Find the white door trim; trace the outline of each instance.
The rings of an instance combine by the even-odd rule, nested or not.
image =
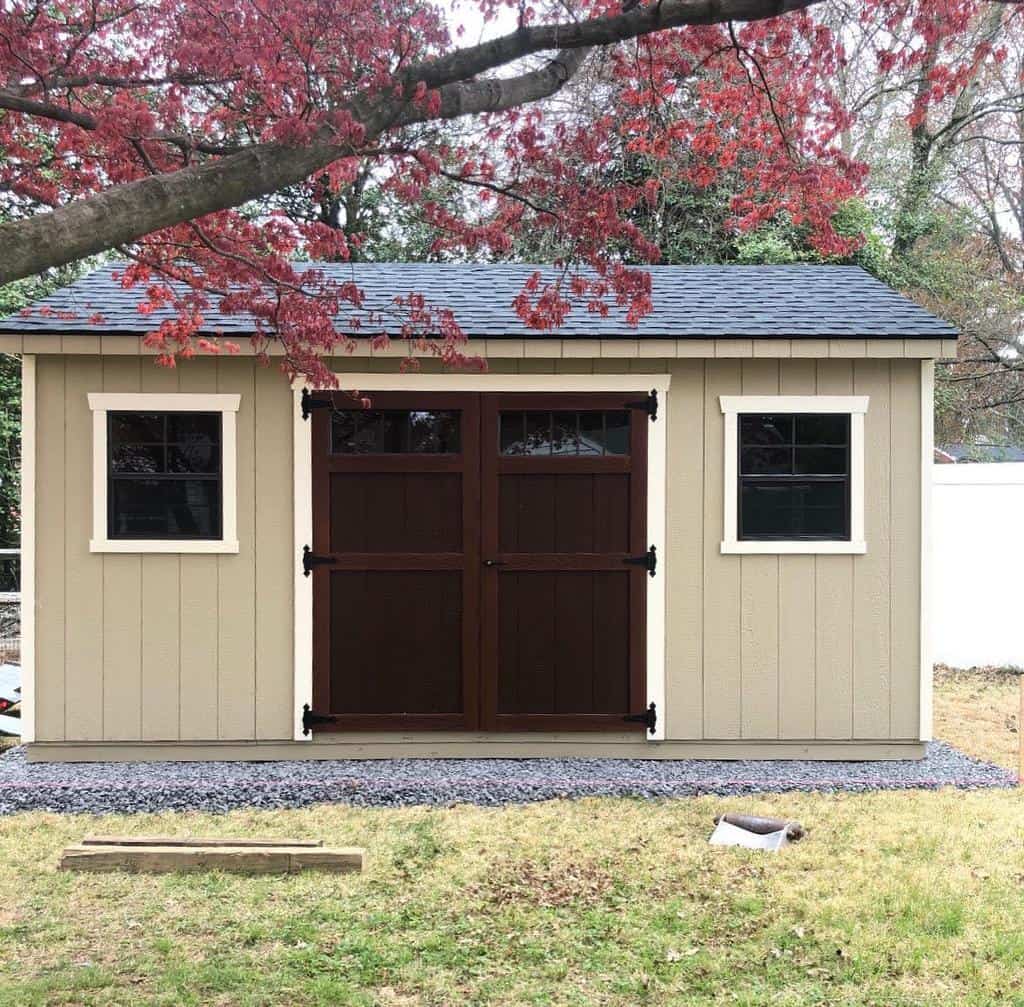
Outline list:
[[[555,375],[347,373],[336,375],[344,388],[361,391],[580,392],[658,391],[659,403],[658,418],[648,425],[647,520],[649,541],[656,547],[659,558],[658,575],[648,579],[646,642],[647,703],[654,702],[658,713],[656,732],[645,736],[652,741],[664,740],[667,715],[665,702],[665,551],[667,464],[667,424],[670,378],[669,374]],[[312,577],[303,577],[299,561],[304,544],[312,545],[312,465],[311,424],[301,418],[301,383],[295,387],[293,404],[295,524],[294,553],[295,571],[295,642],[294,689],[295,711],[294,740],[311,740],[302,734],[302,705],[312,703],[313,601]]]
[[[21,604],[21,663],[22,671],[21,698],[22,744],[35,742],[36,695],[35,690],[35,630],[36,618],[35,575],[35,552],[36,428],[36,356],[27,354],[22,356],[21,508],[21,578],[20,582]]]
[[[293,441],[294,543],[293,558],[294,582],[294,710],[293,739],[297,741],[311,740],[311,736],[303,736],[303,704],[312,704],[313,616],[313,578],[304,576],[300,560],[304,544],[312,547],[313,528],[312,511],[312,462],[311,421],[303,420],[301,408],[302,388],[294,388],[293,393]]]

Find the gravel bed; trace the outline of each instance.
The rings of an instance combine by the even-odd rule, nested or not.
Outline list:
[[[969,789],[1014,787],[1017,777],[1000,767],[971,758],[942,742],[932,742],[923,760],[886,762],[745,761],[568,759],[404,760],[169,763],[67,763],[29,764],[21,747],[0,756],[0,815],[26,811],[104,814],[194,810],[220,813],[239,808],[287,808],[329,803],[369,806],[448,805],[466,803],[491,806],[575,797],[621,797],[654,798],[805,791],[820,792],[955,788]]]

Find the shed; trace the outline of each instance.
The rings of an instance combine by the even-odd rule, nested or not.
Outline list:
[[[606,318],[578,307],[556,334],[525,330],[511,304],[534,265],[325,265],[361,285],[372,310],[409,291],[426,292],[455,315],[489,365],[487,373],[446,372],[430,358],[419,373],[399,373],[400,347],[375,353],[367,341],[334,364],[344,386],[368,393],[371,409],[320,389],[293,388],[242,341],[242,353],[158,367],[139,337],[162,319],[138,310],[144,291],[122,289],[107,265],[0,325],[0,349],[22,355],[24,380],[23,573],[23,735],[32,760],[584,756],[867,759],[920,758],[931,731],[931,667],[925,641],[934,360],[955,355],[955,330],[857,268],[822,265],[652,268],[654,311],[634,327],[615,309]],[[209,327],[241,338],[254,329],[249,317],[212,314]]]

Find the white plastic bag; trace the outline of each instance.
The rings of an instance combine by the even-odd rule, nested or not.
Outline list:
[[[738,827],[723,820],[718,822],[709,840],[709,845],[722,846],[737,846],[774,852],[789,845],[790,841],[787,837],[785,829],[765,834],[758,834]]]

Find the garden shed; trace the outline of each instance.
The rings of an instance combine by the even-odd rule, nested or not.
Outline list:
[[[526,330],[511,303],[535,267],[527,265],[326,265],[360,284],[372,308],[414,290],[451,309],[489,366],[485,373],[449,372],[427,357],[418,372],[399,372],[400,346],[376,353],[366,339],[334,365],[343,387],[367,394],[369,409],[341,393],[290,386],[277,368],[259,363],[248,344],[253,319],[211,312],[209,329],[238,339],[243,351],[160,368],[140,339],[165,313],[139,313],[143,289],[124,289],[108,264],[0,325],[0,348],[24,359],[23,718],[30,760],[62,760],[573,756],[868,759],[919,758],[930,735],[931,681],[926,624],[934,360],[955,355],[955,330],[855,266],[654,267],[653,311],[636,326],[613,308],[605,317],[578,305],[556,333]]]

